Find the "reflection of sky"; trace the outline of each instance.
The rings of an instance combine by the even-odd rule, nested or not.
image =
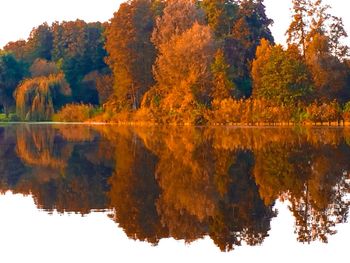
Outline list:
[[[38,263],[45,262],[167,262],[308,262],[333,262],[337,259],[346,259],[348,255],[347,247],[350,240],[350,224],[337,225],[338,234],[329,237],[329,244],[323,244],[319,242],[315,242],[310,245],[304,245],[297,242],[294,232],[294,221],[286,205],[278,202],[276,206],[279,212],[278,217],[272,219],[270,237],[266,238],[262,246],[252,247],[245,246],[237,247],[234,251],[227,253],[222,253],[209,238],[197,241],[189,245],[170,239],[161,240],[158,246],[154,247],[144,242],[129,240],[123,232],[113,221],[108,218],[106,213],[92,213],[86,216],[49,214],[36,208],[32,198],[8,193],[0,198],[0,262],[34,262]]]

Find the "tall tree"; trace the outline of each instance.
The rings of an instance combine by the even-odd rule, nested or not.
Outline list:
[[[67,80],[71,86],[73,99],[76,102],[80,102],[98,104],[98,94],[96,88],[90,89],[84,87],[82,81],[86,75],[92,71],[99,70],[104,70],[106,67],[104,60],[106,53],[103,47],[105,41],[103,37],[104,26],[100,22],[92,23],[87,23],[81,20],[72,21],[59,23],[57,22],[52,25],[53,39],[52,59],[56,62],[63,71]]]
[[[232,29],[232,26],[236,18],[237,12],[239,7],[235,1],[231,0],[204,0],[201,2],[201,6],[205,12],[208,25],[211,27],[216,37],[220,39],[230,34]]]
[[[294,44],[298,46],[302,52],[302,55],[305,56],[306,47],[307,43],[306,41],[308,33],[309,22],[307,18],[310,11],[310,7],[307,0],[292,0],[293,7],[292,8],[292,21],[286,33],[287,37],[287,44]]]
[[[47,60],[51,60],[51,54],[53,46],[53,34],[50,27],[47,23],[43,23],[43,24],[38,26],[38,27],[33,29],[30,34],[29,38],[26,44],[27,59],[28,61],[27,62],[31,64],[34,60],[39,58]]]
[[[230,98],[236,95],[235,93],[237,92],[235,84],[230,80],[230,77],[229,66],[226,62],[225,58],[224,53],[221,48],[216,52],[214,62],[211,67],[211,69],[213,76],[213,85],[211,95],[213,99],[221,100]]]
[[[242,0],[238,2],[240,5],[236,20],[232,27],[231,37],[225,39],[224,49],[226,58],[232,69],[232,72],[234,72],[233,79],[240,93],[240,97],[249,97],[252,92],[252,84],[250,74],[251,61],[255,58],[256,48],[259,46],[261,39],[265,38],[272,43],[275,42],[269,28],[273,21],[266,16],[264,0]]]
[[[175,36],[180,35],[184,32],[192,27],[195,22],[200,24],[204,24],[204,14],[202,10],[196,6],[195,2],[191,0],[171,0],[166,3],[162,16],[157,18],[156,25],[152,34],[152,41],[158,50],[162,44],[164,44],[169,41]]]
[[[347,38],[348,36],[347,32],[345,30],[342,18],[334,16],[332,16],[332,21],[330,27],[330,36],[329,38],[331,53],[335,56],[340,60],[342,60],[349,55],[349,48],[341,42],[343,38]]]
[[[210,99],[211,82],[210,84],[211,77],[210,66],[213,62],[214,53],[216,48],[212,33],[209,27],[195,23],[192,28],[179,35],[172,37],[171,40],[161,45],[159,50],[160,54],[156,62],[154,69],[155,77],[157,81],[156,92],[160,97],[160,104],[162,109],[166,112],[173,111],[182,114],[192,115],[192,110],[195,110],[198,104],[208,104]]]
[[[139,107],[143,94],[153,85],[154,81],[152,75],[152,66],[155,60],[156,53],[153,45],[150,40],[154,25],[153,5],[151,0],[133,0],[129,2],[121,4],[120,8],[114,15],[106,29],[106,42],[105,47],[108,53],[107,62],[113,73],[115,81],[115,95],[117,102],[117,110],[126,109],[135,109]]]
[[[346,93],[347,85],[346,79],[348,74],[346,66],[338,60],[338,58],[332,55],[328,36],[316,34],[313,39],[308,45],[306,52],[306,62],[311,72],[314,85],[314,98],[321,101],[330,101],[336,99],[341,101],[345,99],[342,95]]]

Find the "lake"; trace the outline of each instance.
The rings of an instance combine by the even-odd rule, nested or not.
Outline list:
[[[350,202],[350,128],[245,128],[221,127],[205,128],[168,126],[140,127],[101,125],[96,126],[60,124],[2,124],[0,128],[0,236],[1,258],[5,262],[113,262],[124,258],[127,262],[142,261],[162,262],[197,261],[231,262],[238,260],[249,262],[265,259],[271,262],[290,262],[312,260],[323,262],[346,257],[348,253],[345,248],[350,241],[350,228],[347,222]]]

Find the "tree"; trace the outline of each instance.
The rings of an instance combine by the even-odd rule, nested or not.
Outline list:
[[[17,60],[25,60],[27,55],[26,47],[27,41],[23,40],[17,40],[19,41],[11,42],[7,43],[4,47],[3,50],[7,52],[12,53]]]
[[[210,99],[211,87],[211,77],[210,66],[213,62],[214,54],[216,49],[215,44],[211,30],[208,26],[204,26],[196,23],[189,29],[182,34],[173,36],[171,40],[160,45],[159,50],[160,54],[156,61],[154,68],[154,73],[157,83],[156,92],[160,97],[160,106],[165,112],[170,111],[188,114],[197,107],[197,104],[208,104]]]
[[[164,44],[169,41],[175,36],[181,35],[184,32],[192,27],[195,22],[200,24],[204,24],[204,14],[202,10],[198,8],[192,0],[169,0],[164,9],[162,16],[157,18],[156,25],[152,34],[152,41],[158,50],[162,44]]]
[[[336,99],[343,100],[342,96],[347,88],[347,69],[345,65],[339,61],[337,57],[333,56],[331,53],[330,45],[328,37],[324,35],[316,34],[313,39],[309,44],[306,51],[306,62],[311,72],[314,85],[314,98],[321,101],[330,101]]]
[[[309,74],[307,66],[303,61],[296,46],[290,46],[286,51],[279,45],[275,46],[271,46],[267,40],[262,40],[261,46],[257,48],[256,58],[253,62],[252,66],[253,90],[253,96],[256,98],[263,98],[278,104],[292,104],[304,98],[311,91],[311,86]]]
[[[92,23],[87,23],[81,20],[77,20],[75,21],[64,22],[60,23],[56,22],[51,26],[53,34],[53,41],[52,60],[56,62],[64,73],[67,80],[71,87],[73,100],[75,102],[81,102],[85,103],[98,104],[98,94],[96,88],[87,90],[82,81],[87,74],[94,70],[102,71],[106,69],[106,65],[104,59],[106,52],[104,49],[104,43],[105,41],[103,35],[104,27],[100,22]]]
[[[57,109],[67,102],[67,97],[71,95],[71,91],[68,84],[65,79],[62,73],[61,74],[37,77],[32,79],[27,79],[21,83],[15,91],[16,105],[16,111],[21,120],[34,121],[49,121]]]
[[[0,55],[0,103],[2,106],[7,117],[12,107],[14,106],[15,102],[13,94],[17,86],[26,74],[24,66],[18,61],[15,58],[11,53],[1,52]]]
[[[201,6],[205,12],[208,25],[211,27],[215,35],[219,40],[230,34],[232,29],[232,26],[236,18],[237,12],[239,7],[235,1],[229,0],[204,0],[201,2]]]
[[[106,73],[104,74],[99,74],[96,79],[96,86],[99,96],[99,101],[101,105],[102,105],[107,102],[110,97],[113,93],[114,79],[112,74]]]
[[[341,42],[343,38],[347,38],[348,36],[347,32],[345,31],[343,22],[342,18],[336,17],[337,16],[332,16],[332,22],[330,26],[330,35],[329,39],[330,43],[330,47],[332,55],[336,57],[340,60],[342,60],[349,54],[349,50],[348,46],[342,44]]]
[[[240,4],[236,19],[233,25],[230,37],[226,38],[224,44],[224,48],[226,60],[231,67],[231,71],[233,72],[233,80],[240,92],[239,97],[250,97],[252,92],[252,83],[250,75],[250,69],[252,60],[255,58],[256,49],[259,45],[262,38],[268,39],[272,44],[274,40],[269,27],[274,22],[267,17],[263,0],[242,0],[238,2]]]
[[[123,109],[134,109],[139,108],[141,99],[144,93],[153,85],[154,81],[152,75],[152,66],[155,60],[155,49],[150,40],[154,24],[154,15],[152,11],[152,1],[148,0],[134,0],[122,4],[112,19],[106,30],[106,42],[105,47],[109,55],[106,60],[114,75],[115,93],[118,106],[117,112]]]
[[[286,33],[287,37],[287,42],[289,45],[294,44],[299,47],[301,51],[303,56],[305,56],[305,53],[307,44],[306,40],[307,38],[309,22],[308,23],[307,17],[310,11],[309,4],[307,0],[292,0],[293,7],[292,10],[293,14],[292,17],[292,21]]]
[[[230,80],[229,71],[229,65],[226,63],[223,51],[220,48],[216,53],[214,62],[211,67],[211,71],[213,75],[213,85],[211,95],[213,99],[221,100],[225,99],[230,98],[235,95],[236,89],[235,84]]]
[[[55,63],[53,62],[48,61],[44,59],[36,59],[31,66],[30,69],[29,68],[32,77],[47,76],[51,75],[52,74],[56,74],[58,73],[58,69]]]
[[[26,44],[27,59],[29,64],[31,64],[34,60],[39,58],[47,60],[51,60],[51,56],[53,45],[53,35],[52,31],[50,27],[47,23],[43,23],[43,24],[32,30]]]

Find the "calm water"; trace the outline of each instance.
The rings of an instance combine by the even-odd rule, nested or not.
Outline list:
[[[309,129],[271,128],[258,129],[252,128],[195,128],[173,127],[135,128],[127,127],[72,125],[11,125],[0,127],[0,212],[0,246],[8,252],[0,256],[0,260],[5,257],[6,262],[15,262],[22,254],[17,252],[20,247],[26,257],[40,262],[48,259],[62,262],[69,252],[69,258],[110,262],[127,255],[129,259],[142,260],[148,257],[155,261],[169,261],[209,259],[233,262],[234,258],[257,259],[268,256],[270,262],[278,262],[284,254],[284,261],[319,257],[323,259],[347,255],[344,246],[350,242],[350,229],[347,222],[349,208],[350,176],[350,129],[325,128]]]

